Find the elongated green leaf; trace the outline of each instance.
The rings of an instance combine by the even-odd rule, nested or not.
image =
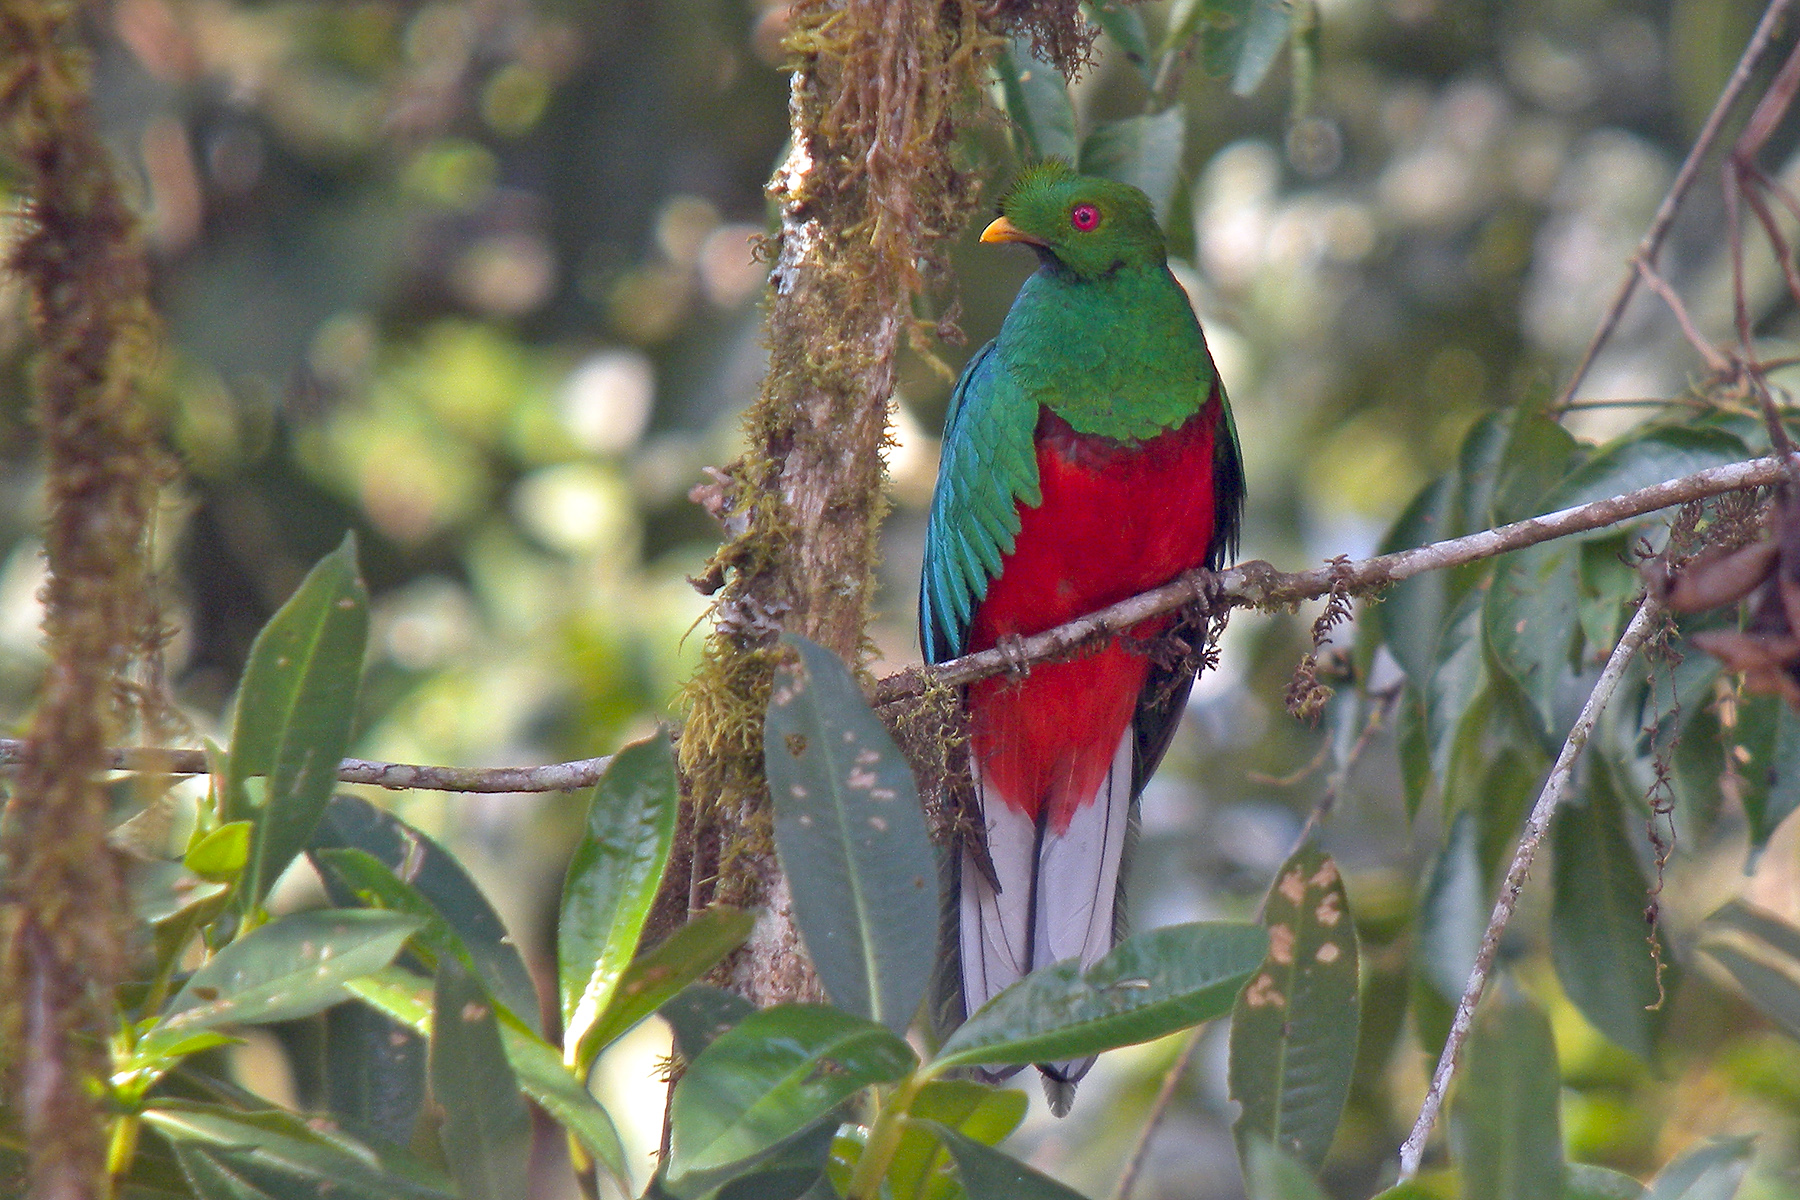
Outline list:
[[[909,1118],[884,1180],[893,1200],[941,1200],[955,1187],[955,1171],[939,1139],[923,1122],[936,1122],[986,1145],[996,1145],[1020,1125],[1027,1108],[1027,1097],[1020,1091],[1000,1089],[972,1081],[934,1080],[919,1090],[909,1109]]]
[[[1075,133],[1075,111],[1065,82],[1058,69],[1034,56],[1029,39],[1016,39],[998,57],[995,68],[1000,82],[1003,102],[1017,136],[1019,156],[1033,161],[1056,156],[1073,165],[1077,162],[1079,145]]]
[[[500,1038],[492,1001],[478,979],[454,958],[445,958],[437,969],[429,1072],[433,1095],[445,1114],[438,1136],[447,1162],[457,1180],[463,1200],[512,1200],[526,1191],[531,1121]]]
[[[765,723],[765,764],[774,805],[776,847],[792,893],[795,918],[828,996],[839,1007],[903,1033],[917,1010],[935,965],[938,910],[937,870],[910,766],[863,698],[856,681],[835,655],[804,638],[788,634],[783,641],[799,651],[799,669],[778,670]]]
[[[627,1193],[630,1189],[622,1145],[613,1121],[580,1080],[563,1063],[557,1050],[542,1038],[505,1020],[499,1026],[502,1044],[521,1090],[574,1136]],[[370,1006],[426,1038],[432,1036],[432,983],[401,968],[392,967],[351,982],[347,990]]]
[[[1614,1042],[1646,1062],[1652,1061],[1663,1012],[1657,968],[1646,934],[1655,932],[1644,923],[1648,883],[1624,828],[1624,814],[1609,767],[1598,759],[1591,761],[1585,798],[1562,806],[1553,823],[1554,865],[1551,937],[1553,962],[1564,990],[1589,1021]]]
[[[1516,521],[1541,514],[1544,497],[1577,465],[1581,447],[1560,423],[1541,414],[1512,410],[1516,414],[1510,423],[1510,435],[1498,469],[1488,511],[1473,514],[1469,530]]]
[[[750,1167],[802,1133],[864,1087],[901,1079],[918,1064],[911,1048],[884,1027],[824,1006],[784,1005],[755,1012],[712,1042],[683,1075],[671,1100],[672,1139],[665,1186],[678,1197],[696,1197],[723,1183],[734,1169]]]
[[[379,1152],[345,1134],[277,1109],[249,1112],[207,1103],[165,1098],[143,1113],[145,1122],[180,1152],[184,1147],[195,1148],[214,1158],[230,1173],[246,1179],[265,1192],[278,1188],[277,1200],[292,1196],[362,1200],[454,1200],[450,1181],[408,1155],[392,1149]]]
[[[1564,1166],[1558,1107],[1560,1082],[1554,1043],[1547,1018],[1526,999],[1513,993],[1503,979],[1482,1004],[1465,1051],[1467,1058],[1451,1101],[1450,1150],[1461,1174],[1465,1194],[1489,1200],[1562,1200]]]
[[[1757,1008],[1795,1038],[1800,1038],[1800,978],[1748,953],[1733,943],[1714,939],[1702,942],[1702,949],[1724,967]]]
[[[752,914],[722,905],[698,915],[672,933],[658,947],[635,958],[620,977],[609,1004],[588,1035],[591,1049],[584,1051],[581,1060],[585,1062],[657,1010],[742,944],[755,923]]]
[[[658,734],[618,750],[596,787],[589,805],[587,830],[572,859],[566,877],[558,926],[558,958],[566,1062],[584,1067],[591,1065],[592,1058],[581,1059],[585,1036],[608,1006],[621,974],[636,954],[643,927],[666,868],[674,830],[678,796],[672,747],[666,735]]]
[[[1254,92],[1268,73],[1281,49],[1287,43],[1292,21],[1292,0],[1250,0],[1244,22],[1241,39],[1234,38],[1235,60],[1231,73],[1233,94],[1246,96]]]
[[[1718,1137],[1701,1147],[1682,1156],[1664,1168],[1652,1182],[1644,1200],[1732,1200],[1753,1157],[1753,1139],[1746,1137]]]
[[[152,1056],[193,1032],[233,1024],[265,1023],[309,1015],[348,998],[344,982],[387,966],[421,923],[407,915],[363,910],[320,910],[289,915],[259,928],[224,949],[192,975],[170,1003],[161,1020],[139,1043],[139,1056]]]
[[[1248,1200],[1328,1200],[1306,1167],[1265,1140],[1253,1137],[1242,1143],[1243,1173]]]
[[[1084,0],[1083,10],[1090,20],[1101,28],[1121,53],[1142,75],[1146,84],[1153,83],[1157,67],[1149,48],[1146,29],[1139,11],[1120,0]]]
[[[1693,427],[1667,426],[1630,434],[1600,449],[1544,498],[1539,512],[1549,512],[1623,494],[1705,469],[1740,461],[1750,456],[1743,440],[1722,431]],[[1614,526],[1576,537],[1604,537],[1616,534]]]
[[[1778,696],[1747,696],[1738,702],[1738,721],[1735,742],[1749,757],[1738,762],[1739,795],[1749,824],[1750,842],[1753,850],[1763,846],[1778,825],[1800,805],[1800,716]]]
[[[1036,1171],[1008,1155],[941,1123],[931,1122],[932,1130],[949,1152],[968,1200],[1082,1200],[1080,1193]]]
[[[1527,699],[1538,722],[1540,735],[1546,744],[1560,744],[1587,691],[1574,663],[1581,644],[1579,545],[1557,540],[1515,552],[1502,557],[1487,595],[1484,616],[1486,640],[1494,658]]]
[[[258,635],[252,647],[238,699],[225,788],[228,818],[255,820],[250,857],[239,882],[240,909],[248,913],[259,905],[281,872],[306,845],[333,791],[338,765],[348,747],[368,628],[368,594],[356,566],[355,537],[347,535],[344,542],[315,566],[295,593]],[[261,804],[253,803],[247,781],[253,777],[265,778]]]
[[[1229,1085],[1231,1097],[1243,1107],[1233,1129],[1248,1179],[1252,1147],[1272,1148],[1315,1172],[1324,1161],[1346,1100],[1355,1064],[1359,1022],[1359,974],[1357,941],[1341,877],[1329,855],[1317,848],[1302,848],[1279,870],[1265,902],[1264,919],[1271,948],[1250,985],[1237,997],[1230,1035]]]
[[[951,1035],[932,1064],[934,1069],[979,1064],[1021,1064],[1078,1058],[1117,1047],[1147,1041],[1227,1013],[1237,993],[1259,965],[1268,948],[1268,937],[1260,926],[1228,923],[1194,923],[1151,930],[1128,938],[1083,974],[1076,959],[1038,970],[992,999]]]
[[[1735,930],[1763,942],[1780,955],[1800,967],[1800,930],[1781,919],[1741,900],[1733,900],[1724,905],[1707,919],[1705,931],[1709,933],[1722,929]]]
[[[432,953],[453,952],[480,977],[492,996],[518,1020],[534,1030],[539,1026],[538,998],[528,969],[501,919],[455,857],[427,835],[358,796],[335,794],[308,846],[335,904],[348,905],[351,894],[366,893],[362,902],[413,913],[427,919],[418,939]],[[366,862],[348,874],[331,870],[332,861],[358,863],[321,854],[328,850],[353,850],[374,857],[388,873],[370,871]]]
[[[409,1145],[426,1093],[426,1043],[414,1031],[364,1004],[339,1004],[326,1011],[324,1084],[327,1107],[352,1133],[392,1145]]]
[[[1167,221],[1182,174],[1187,109],[1178,104],[1158,114],[1137,116],[1098,124],[1080,144],[1080,171],[1136,186],[1148,196],[1158,217]]]
[[[662,1005],[658,1012],[671,1026],[675,1051],[688,1061],[693,1061],[717,1038],[755,1011],[754,1006],[737,994],[708,985],[693,984]]]
[[[1416,1029],[1427,1052],[1435,1056],[1447,1034],[1451,1013],[1460,996],[1478,953],[1491,907],[1479,856],[1479,823],[1474,811],[1466,809],[1457,815],[1422,890],[1416,921],[1419,945],[1414,957],[1416,973],[1414,1017]]]
[[[833,1119],[817,1122],[806,1134],[790,1140],[774,1153],[761,1160],[750,1174],[733,1179],[718,1190],[715,1200],[837,1200],[830,1186],[823,1180],[829,1152],[839,1125]]]
[[[281,1200],[280,1196],[264,1191],[200,1146],[192,1144],[181,1144],[174,1147],[177,1160],[199,1200]]]
[[[1641,1200],[1645,1193],[1645,1187],[1631,1176],[1606,1168],[1585,1164],[1566,1164],[1564,1178],[1564,1200]]]
[[[1385,593],[1379,606],[1372,610],[1387,647],[1411,679],[1421,687],[1430,678],[1438,660],[1438,646],[1450,602],[1447,573],[1433,571],[1397,583]],[[1456,515],[1457,478],[1445,475],[1422,489],[1397,520],[1378,549],[1383,554],[1414,548],[1458,534],[1460,525]]]
[[[1490,683],[1482,636],[1483,593],[1471,591],[1460,601],[1446,623],[1438,648],[1440,657],[1427,678],[1423,692],[1425,703],[1425,734],[1430,751],[1432,771],[1446,799],[1456,794],[1454,774],[1482,767],[1479,745],[1486,729]]]

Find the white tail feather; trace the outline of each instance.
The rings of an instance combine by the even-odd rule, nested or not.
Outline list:
[[[1112,948],[1119,873],[1129,820],[1135,736],[1128,726],[1092,802],[1079,806],[1062,835],[1047,830],[1038,855],[1038,872],[1045,885],[1039,887],[1032,967],[1077,957],[1086,969]]]
[[[1037,854],[1037,830],[1035,824],[994,789],[983,785],[978,766],[974,778],[985,823],[988,853],[1001,888],[997,894],[967,851],[961,862],[960,935],[965,1012],[972,1013],[1032,969],[1032,896]]]

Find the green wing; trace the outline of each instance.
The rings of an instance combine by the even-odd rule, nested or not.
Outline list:
[[[1022,390],[990,342],[971,359],[952,394],[927,532],[920,596],[921,645],[927,662],[941,662],[964,654],[967,628],[993,577],[1000,573],[1003,557],[1012,551],[1020,526],[1018,504],[1041,504],[1034,439],[1039,404]]]

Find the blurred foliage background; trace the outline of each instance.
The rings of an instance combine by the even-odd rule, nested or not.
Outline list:
[[[117,0],[91,11],[103,121],[141,203],[170,337],[158,394],[187,473],[167,493],[157,537],[176,637],[167,668],[195,734],[217,735],[252,635],[316,559],[354,527],[375,601],[374,648],[355,753],[376,759],[498,765],[597,755],[675,715],[704,603],[688,584],[717,535],[685,493],[737,450],[737,415],[758,382],[763,185],[787,134],[781,5],[747,0]],[[1295,117],[1286,65],[1248,100],[1194,70],[1181,85],[1191,122],[1167,228],[1237,410],[1251,489],[1243,554],[1293,569],[1336,554],[1365,555],[1483,413],[1555,394],[1762,8],[1748,0],[1320,0],[1321,49],[1308,112]],[[1324,783],[1322,771],[1295,778],[1344,722],[1297,723],[1279,700],[1312,616],[1239,615],[1145,804],[1132,908],[1138,924],[1249,913]],[[1763,1134],[1747,1198],[1800,1195],[1800,1052],[1702,968],[1683,972],[1660,1062],[1649,1067],[1604,1040],[1556,993],[1538,889],[1531,890],[1506,952],[1556,1025],[1570,1155],[1641,1174],[1713,1131]],[[1363,759],[1325,832],[1362,924],[1369,988],[1357,1082],[1327,1177],[1365,1190],[1411,1123],[1428,1063],[1405,1018],[1410,915],[1440,832],[1430,806],[1409,828],[1392,741],[1384,733]],[[558,883],[580,816],[572,798],[384,796],[458,849],[542,969]],[[17,729],[38,683],[39,485],[24,380],[29,350],[17,288],[0,279],[0,722]],[[916,660],[913,593],[949,380],[913,357],[897,402],[876,671]],[[1094,1195],[1109,1187],[1175,1047],[1155,1045],[1108,1056],[1066,1122],[1035,1109],[1021,1139],[1035,1163]],[[1793,820],[1756,859],[1730,806],[1708,839],[1680,847],[1662,900],[1676,940],[1733,893],[1800,919],[1800,835]],[[1138,1196],[1237,1197],[1222,1030],[1211,1030],[1154,1146]],[[1662,309],[1640,297],[1583,390],[1592,400],[1682,396],[1700,367]],[[1719,191],[1703,180],[1678,221],[1664,261],[1705,330],[1723,336],[1729,316]],[[941,348],[953,368],[994,330],[1031,261],[970,238],[956,256],[963,344]],[[662,1105],[660,1026],[633,1035],[600,1081],[648,1170]],[[1086,119],[1141,112],[1144,81],[1106,40],[1075,92]],[[298,1085],[274,1041],[239,1051],[245,1082],[291,1100]],[[1000,189],[1016,164],[997,115],[965,147]],[[1642,414],[1602,404],[1569,415],[1574,433],[1599,440]],[[1776,308],[1758,327],[1772,345],[1800,336],[1791,313]],[[1785,161],[1796,131],[1782,128],[1767,162]],[[1154,33],[1168,6],[1142,7]]]

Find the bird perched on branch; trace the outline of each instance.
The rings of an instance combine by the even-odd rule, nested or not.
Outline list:
[[[1218,569],[1235,549],[1244,491],[1240,454],[1229,407],[1191,304],[1166,265],[1165,241],[1147,196],[1127,184],[1081,175],[1056,159],[1023,172],[980,240],[1031,247],[1042,264],[1021,288],[997,336],[972,357],[952,395],[929,522],[921,589],[921,639],[926,660],[939,662],[1050,628],[1204,566]],[[1021,680],[998,676],[970,684],[971,762],[986,845],[962,845],[953,869],[961,981],[953,1019],[964,1017],[1031,970],[1071,957],[1090,965],[1115,945],[1122,925],[1123,860],[1134,835],[1138,795],[1168,746],[1193,678],[1190,668],[1158,664],[1138,641],[1166,632],[1173,617],[1148,619],[1094,653],[1033,667]],[[1065,1113],[1091,1060],[1039,1065],[1053,1112]]]

